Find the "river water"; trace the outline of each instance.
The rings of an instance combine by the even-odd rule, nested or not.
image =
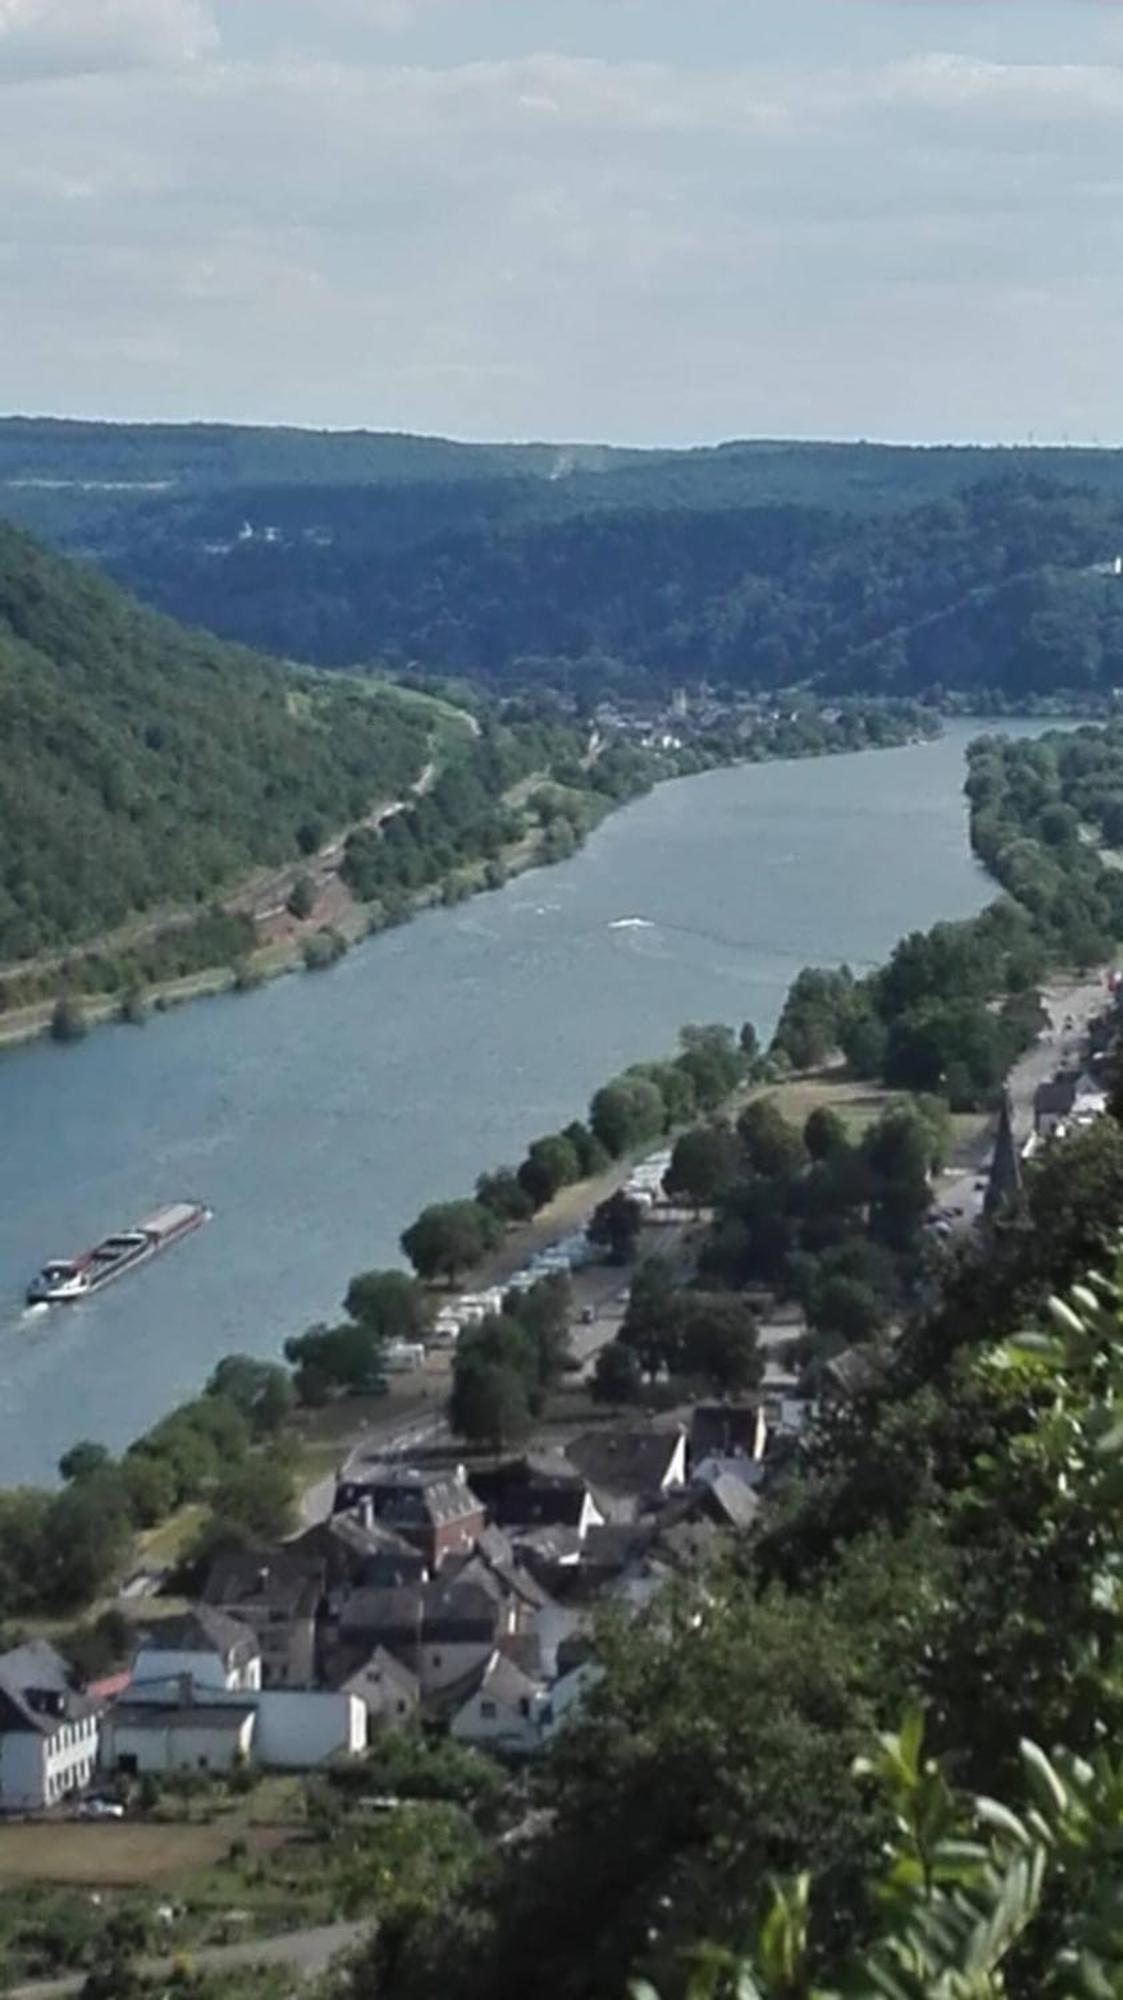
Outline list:
[[[721,771],[667,785],[608,820],[574,860],[362,945],[329,974],[292,976],[250,994],[200,1002],[138,1028],[106,1028],[79,1045],[38,1044],[0,1057],[0,1485],[49,1477],[60,1452],[80,1435],[121,1446],[174,1403],[197,1391],[216,1359],[233,1350],[275,1355],[286,1335],[334,1312],[352,1272],[396,1260],[398,1234],[426,1202],[469,1192],[479,1169],[518,1157],[529,1139],[582,1113],[592,1089],[629,1062],[669,1052],[683,1022],[753,1020],[766,1038],[792,978],[804,963],[877,963],[906,930],[975,912],[994,892],[969,853],[962,791],[964,746],[980,725],[955,721],[938,744]],[[184,1195],[206,1200],[216,1212],[211,1225],[89,1303],[28,1314],[22,1290],[37,1267]]]

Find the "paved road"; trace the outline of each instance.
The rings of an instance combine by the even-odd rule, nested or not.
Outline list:
[[[1050,1027],[1036,1044],[1015,1065],[1008,1079],[1016,1139],[1022,1144],[1034,1128],[1034,1096],[1040,1084],[1052,1078],[1059,1069],[1076,1067],[1084,1054],[1089,1023],[1107,1004],[1108,996],[1102,974],[1077,983],[1054,985],[1042,992],[1042,999],[1050,1018]],[[993,1144],[993,1133],[980,1143],[976,1160],[942,1175],[938,1192],[940,1205],[957,1213],[956,1226],[964,1229],[975,1223],[981,1211]]]
[[[260,1965],[291,1966],[301,1982],[322,1975],[339,1954],[356,1946],[369,1932],[369,1923],[352,1922],[287,1933],[281,1936],[225,1946],[203,1947],[195,1951],[141,1961],[141,1971],[149,1978],[167,1977],[185,1956],[197,1968],[209,1971],[221,1971]],[[86,1974],[78,1974],[55,1980],[36,1982],[8,1990],[7,2000],[65,2000],[81,1991]]]

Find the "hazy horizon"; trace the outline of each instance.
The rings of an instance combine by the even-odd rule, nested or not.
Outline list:
[[[1122,15],[1102,0],[786,0],[557,0],[14,0],[0,0],[2,352],[7,400],[21,410],[115,421],[203,421],[403,432],[478,441],[562,439],[665,449],[736,439],[1098,443],[1123,433],[1116,332],[1123,319]]]

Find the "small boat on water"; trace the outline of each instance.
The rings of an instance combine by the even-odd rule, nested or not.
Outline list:
[[[28,1305],[74,1302],[87,1298],[120,1276],[168,1248],[211,1218],[212,1211],[202,1203],[180,1202],[163,1207],[128,1230],[112,1235],[74,1258],[49,1260],[27,1288]]]

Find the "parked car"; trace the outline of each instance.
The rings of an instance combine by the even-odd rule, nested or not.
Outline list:
[[[125,1816],[125,1808],[119,1801],[100,1797],[93,1797],[82,1800],[77,1807],[77,1816],[82,1819],[99,1820],[122,1820]]]

